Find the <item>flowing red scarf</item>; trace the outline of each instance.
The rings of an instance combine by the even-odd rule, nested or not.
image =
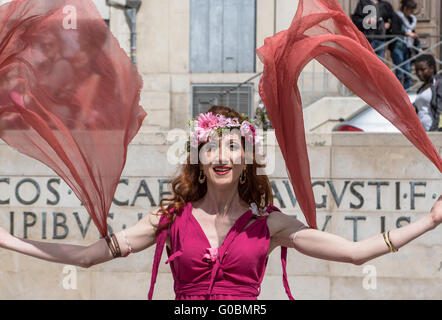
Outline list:
[[[16,0],[0,7],[0,136],[6,143],[20,152],[38,160],[47,165],[66,182],[83,204],[103,237],[107,234],[107,217],[126,159],[128,145],[139,129],[146,114],[139,104],[142,81],[135,67],[109,30],[92,1],[88,0]]]
[[[442,163],[441,158],[429,139],[404,89],[396,77],[376,55],[366,38],[357,28],[335,0],[300,0],[294,20],[288,29],[266,39],[264,45],[256,51],[264,66],[264,72],[259,85],[259,91],[275,131],[276,137],[286,164],[288,175],[300,206],[310,227],[316,228],[316,210],[312,186],[303,119],[301,98],[297,83],[301,70],[314,58],[337,77],[343,84],[386,118],[442,172]]]

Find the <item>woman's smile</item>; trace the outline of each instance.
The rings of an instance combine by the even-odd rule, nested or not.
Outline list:
[[[232,171],[232,168],[228,166],[217,166],[213,168],[214,172],[218,175],[223,176],[221,175],[226,175]]]

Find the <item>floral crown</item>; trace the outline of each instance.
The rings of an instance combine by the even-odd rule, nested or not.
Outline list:
[[[190,139],[187,143],[187,151],[189,152],[191,147],[197,148],[200,144],[208,142],[214,132],[221,133],[224,129],[239,128],[242,137],[246,138],[248,142],[253,142],[262,148],[262,140],[256,133],[256,129],[245,115],[243,113],[241,120],[236,117],[232,118],[219,114],[213,114],[212,112],[208,112],[199,115],[198,117],[188,121],[191,131]]]

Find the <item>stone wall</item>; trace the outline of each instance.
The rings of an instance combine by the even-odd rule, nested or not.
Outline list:
[[[190,0],[144,0],[137,16],[137,52],[138,70],[143,77],[144,85],[141,95],[141,104],[149,115],[143,124],[149,130],[153,129],[186,128],[186,122],[191,113],[191,85],[197,83],[217,84],[222,83],[241,83],[263,71],[263,64],[257,58],[255,73],[191,73],[190,68]],[[298,0],[256,0],[256,49],[264,45],[264,39],[280,31],[288,28],[296,12]],[[316,61],[312,61],[306,67],[301,77],[299,85],[303,93],[303,99],[305,106],[326,94],[334,96],[339,95],[341,88],[337,80]],[[129,42],[130,34],[123,11],[111,7],[110,20],[110,28],[122,47],[129,54]],[[259,104],[258,84],[260,77],[251,81],[254,85],[255,96],[254,107]]]
[[[359,241],[386,230],[413,222],[427,214],[442,188],[441,173],[400,134],[335,133],[331,134],[308,134],[307,138],[317,210],[318,228],[353,241]],[[442,236],[439,228],[413,241],[395,253],[379,257],[360,266],[321,260],[303,255],[295,250],[289,250],[287,272],[295,299],[442,299]],[[0,144],[0,157],[3,162],[0,168],[0,225],[18,237],[47,242],[89,245],[98,240],[99,236],[95,226],[78,200],[55,174],[43,165],[12,150],[6,144]],[[86,269],[43,261],[0,248],[0,299],[146,299],[150,278],[154,246],[127,258],[115,260]],[[166,154],[170,146],[166,132],[140,132],[129,147],[127,163],[117,190],[108,223],[114,232],[132,225],[158,205],[161,195],[167,195],[167,182],[176,172],[178,166],[168,163]],[[277,206],[284,212],[305,222],[287,178],[284,162],[276,143],[267,145],[269,160],[275,154],[274,169],[270,176]],[[259,299],[287,299],[283,288],[279,247],[270,256]],[[174,299],[172,278],[164,253],[154,296],[155,299]],[[429,134],[438,152],[442,153],[442,134]]]

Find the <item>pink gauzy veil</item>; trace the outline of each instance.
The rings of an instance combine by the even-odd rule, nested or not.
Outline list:
[[[146,114],[139,104],[142,80],[136,68],[113,36],[91,0],[15,0],[0,7],[0,136],[9,146],[30,157],[37,159],[49,167],[67,183],[85,207],[103,237],[107,235],[107,216],[126,161],[128,145],[138,131]]]
[[[335,0],[300,0],[297,11],[290,28],[266,39],[264,45],[256,51],[264,66],[264,72],[259,85],[259,91],[274,129],[288,171],[288,175],[300,206],[310,227],[316,228],[316,210],[311,180],[309,161],[307,150],[300,92],[297,86],[298,78],[304,67],[314,58],[341,81],[344,85],[387,119],[442,172],[442,162],[439,154],[428,137],[406,93],[398,79],[376,55],[366,38],[357,28]]]

